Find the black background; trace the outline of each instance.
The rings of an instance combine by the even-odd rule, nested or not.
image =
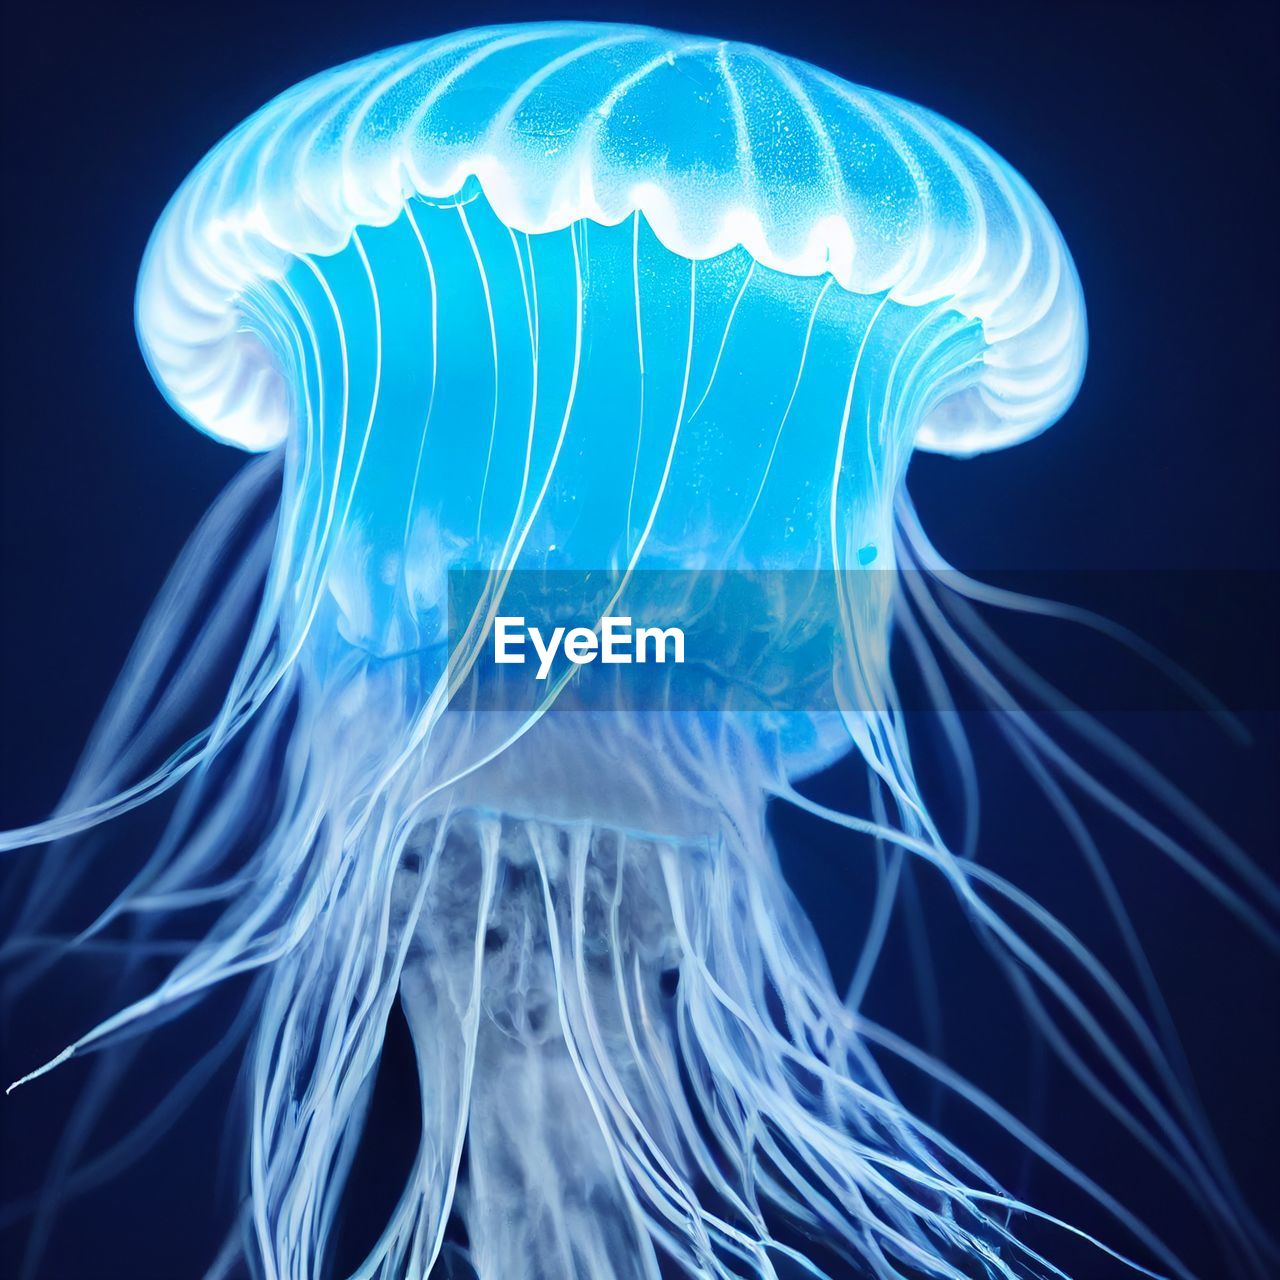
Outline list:
[[[1178,599],[1135,586],[1130,621],[1204,677],[1228,680],[1256,738],[1241,751],[1188,712],[1129,717],[1128,734],[1261,860],[1276,866],[1277,764],[1274,665],[1280,432],[1276,418],[1276,29],[1268,8],[1240,5],[707,3],[556,4],[209,3],[76,10],[54,3],[26,6],[6,20],[4,164],[3,741],[0,826],[34,820],[53,805],[154,592],[198,516],[242,460],[180,424],[152,386],[134,344],[131,307],[135,274],[151,225],[188,170],[223,133],[297,79],[369,51],[469,25],[552,16],[630,20],[757,42],[931,107],[972,129],[1021,171],[1055,215],[1076,258],[1089,308],[1092,352],[1084,390],[1060,426],[1025,447],[968,462],[918,458],[909,482],[935,543],[955,562],[972,568],[1098,570],[1174,570]],[[1276,1209],[1276,981],[1260,946],[1146,850],[1118,871],[1169,995],[1211,1115],[1244,1187],[1264,1218]],[[62,1217],[41,1275],[183,1280],[207,1264],[227,1207],[211,1195],[225,1095],[215,1090],[148,1160]],[[1047,1122],[1090,1170],[1140,1208],[1205,1277],[1221,1273],[1213,1247],[1108,1122],[1063,1100]],[[30,1188],[76,1082],[44,1081],[0,1104],[0,1154],[6,1191]],[[985,776],[995,798],[990,840],[1048,860],[1056,848],[1008,763],[993,755]],[[0,1064],[9,1080],[65,1043],[57,1008],[0,1024]],[[1018,1045],[959,1029],[957,1054],[980,1078],[1017,1077]],[[394,1034],[370,1135],[398,1152],[395,1076],[407,1051]],[[854,917],[817,894],[812,908],[838,968]],[[822,834],[783,814],[777,822],[783,846],[821,851]],[[823,874],[793,851],[787,861],[802,896]],[[1053,634],[1037,632],[1033,659],[1070,665]],[[359,1195],[400,1158],[361,1158]],[[0,1276],[16,1274],[21,1228],[0,1242]],[[984,978],[955,959],[941,997]],[[1071,916],[1071,881],[1051,903]],[[939,923],[934,953],[952,937]]]

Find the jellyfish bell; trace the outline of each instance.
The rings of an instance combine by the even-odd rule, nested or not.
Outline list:
[[[394,1000],[402,1001],[419,1063],[420,1140],[405,1188],[357,1275],[425,1276],[445,1252],[481,1276],[1028,1275],[1045,1266],[1018,1227],[1031,1210],[896,1098],[869,1051],[867,1024],[838,995],[812,931],[783,879],[764,810],[800,777],[852,750],[881,787],[875,814],[842,822],[935,861],[992,937],[1032,965],[945,849],[916,787],[889,675],[889,639],[899,601],[895,504],[914,448],[966,455],[1022,441],[1049,426],[1073,399],[1085,364],[1085,316],[1075,269],[1055,225],[1022,178],[973,137],[931,112],[761,49],[635,27],[551,23],[470,31],[384,52],[315,77],[274,100],[219,144],[185,182],[157,225],[141,269],[135,319],[148,366],[176,411],[219,441],[284,455],[280,510],[257,621],[219,721],[153,777],[52,825],[60,835],[179,782],[197,798],[113,911],[234,887],[223,915],[159,988],[71,1046],[78,1053],[245,970],[260,974],[248,1071],[247,1218],[231,1242],[262,1275],[311,1277],[324,1270]],[[603,701],[575,706],[569,675],[505,684],[515,700],[481,705],[495,619],[520,598],[595,622],[633,601],[656,621],[711,616],[711,642],[683,667],[609,670]],[[216,803],[208,761],[239,752],[232,796],[277,787],[268,831],[232,865],[241,805]],[[285,741],[276,769],[256,746],[264,725]],[[746,580],[753,606],[735,609],[732,582]]]
[[[470,539],[475,563],[495,562],[520,514],[540,517],[524,539],[579,564],[628,562],[641,532],[652,554],[668,543],[681,566],[700,553],[713,564],[749,513],[758,517],[740,547],[749,562],[805,563],[796,543],[826,533],[813,454],[877,473],[882,507],[913,446],[967,454],[1023,439],[1050,424],[1072,399],[1084,365],[1083,307],[1076,274],[1056,228],[1024,182],[973,138],[929,112],[761,50],[635,28],[542,24],[465,33],[380,54],[304,83],[263,109],[213,151],[182,187],[154,233],[136,295],[138,333],[156,380],[177,409],[207,433],[254,450],[325,434],[315,465],[339,490],[367,471],[343,528],[370,581],[349,589],[352,626],[389,626],[377,582],[414,536]],[[843,539],[889,551],[862,484],[849,485],[836,527]],[[666,464],[672,423],[696,420],[697,440]],[[568,458],[555,451],[568,398],[576,405]],[[581,420],[603,422],[586,453],[577,441]],[[644,529],[652,498],[665,483],[657,525]],[[544,496],[536,483],[555,456],[555,486]],[[448,500],[419,481],[448,474]],[[572,519],[576,552],[556,532]],[[375,634],[362,640],[376,648],[402,640]],[[629,528],[615,529],[624,492]]]
[[[615,228],[639,214],[661,246],[688,261],[709,261],[741,247],[752,260],[784,276],[836,281],[851,295],[886,296],[906,307],[942,303],[983,325],[985,354],[973,389],[953,389],[916,422],[920,446],[967,454],[1024,439],[1051,424],[1073,398],[1084,364],[1083,304],[1072,262],[1048,214],[1021,178],[972,136],[931,112],[761,49],[640,28],[551,23],[473,31],[381,53],[311,79],[272,102],[220,144],[185,183],[158,226],[144,263],[138,293],[138,334],[157,380],[178,410],[204,431],[252,450],[282,443],[295,420],[291,392],[271,346],[244,334],[243,292],[281,277],[295,257],[342,251],[355,230],[395,224],[412,196],[455,204],[464,190],[481,191],[501,226],[529,236],[563,231],[581,222]]]
[[[892,565],[892,501],[914,446],[965,454],[1014,442],[1047,427],[1072,399],[1085,361],[1083,307],[1075,271],[1055,226],[1023,180],[973,138],[932,113],[760,49],[630,27],[543,24],[469,32],[376,55],[306,82],[266,107],[215,149],[183,186],[157,228],[140,274],[138,335],[157,381],[176,408],[205,432],[252,450],[290,441],[306,533],[295,538],[286,574],[312,594],[294,610],[305,620],[320,598],[338,614],[329,632],[376,655],[425,650],[431,629],[444,662],[440,608],[448,568],[747,567],[777,570]],[[887,591],[861,590],[864,663],[887,631]]]

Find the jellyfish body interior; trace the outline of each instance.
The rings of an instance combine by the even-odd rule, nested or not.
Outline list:
[[[365,1062],[379,1022],[355,1023],[319,957],[376,929],[386,941],[352,948],[351,964],[396,972],[421,1068],[424,1135],[414,1186],[384,1244],[389,1256],[436,1249],[464,1140],[467,1169],[457,1199],[480,1275],[648,1275],[663,1251],[694,1274],[721,1266],[768,1270],[769,1240],[797,1230],[856,1250],[873,1218],[908,1251],[947,1252],[942,1218],[868,1157],[860,1171],[824,1169],[828,1107],[847,1148],[902,1162],[925,1140],[871,1086],[817,945],[782,878],[765,824],[765,803],[794,777],[850,749],[834,695],[825,714],[666,709],[659,689],[634,710],[564,710],[552,693],[502,714],[454,695],[436,716],[423,710],[451,671],[488,660],[492,615],[511,609],[508,574],[541,571],[546,593],[588,571],[664,585],[646,616],[668,622],[661,603],[710,565],[829,579],[864,547],[892,556],[892,503],[922,412],[975,369],[981,326],[947,307],[912,307],[761,265],[741,248],[698,261],[666,249],[640,214],[611,227],[580,220],[557,232],[513,232],[473,183],[451,200],[410,199],[394,222],[358,231],[340,252],[294,265],[255,305],[289,335],[277,355],[310,410],[291,464],[298,526],[323,530],[333,507],[319,598],[310,590],[320,537],[298,537],[280,571],[315,617],[300,655],[320,702],[306,747],[327,795],[377,796],[385,817],[336,852],[335,876],[358,876],[271,980],[280,995],[264,1062],[313,1064],[317,1035]],[[337,1059],[325,1080],[297,1080],[256,1123],[265,1153],[263,1196],[303,1202],[331,1190],[308,1172],[336,1155],[368,1080]],[[858,584],[856,671],[830,631],[820,669],[798,665],[787,617],[754,620],[769,642],[750,673],[758,688],[884,680],[889,597],[882,568]],[[450,571],[482,570],[486,587],[466,627],[444,616]],[[742,655],[726,647],[696,659],[716,688],[734,675]],[[309,1116],[299,1097],[333,1108],[337,1084],[349,1089],[350,1120]],[[833,1078],[822,1082],[787,1058],[821,1050]],[[276,1234],[276,1249],[292,1252],[303,1242]],[[709,1213],[704,1185],[724,1207]]]
[[[284,447],[279,521],[258,620],[219,722],[151,779],[62,820],[59,835],[180,782],[199,817],[166,842],[113,910],[235,884],[222,916],[155,992],[84,1037],[76,1053],[250,969],[260,1004],[248,1065],[247,1215],[234,1239],[263,1275],[304,1278],[323,1272],[394,1001],[402,1002],[419,1064],[421,1132],[411,1173],[359,1275],[427,1275],[459,1219],[467,1241],[447,1246],[480,1276],[1033,1275],[1047,1267],[1018,1228],[1029,1208],[895,1097],[871,1049],[874,1032],[836,990],[820,948],[779,867],[765,808],[806,774],[856,750],[875,783],[872,814],[824,816],[936,865],[993,940],[1033,970],[1037,963],[945,847],[917,790],[890,679],[903,477],[914,447],[970,453],[1043,430],[1072,399],[1084,362],[1079,284],[1056,229],[1019,177],[967,135],[928,113],[758,50],[637,29],[566,25],[475,32],[375,56],[294,89],[231,135],[192,176],[158,228],[139,284],[139,331],[154,373],[177,408],[207,431],[250,448]],[[567,679],[525,686],[526,703],[480,710],[458,691],[487,653],[514,574],[602,577],[617,590],[646,572],[673,594],[702,571],[794,575],[832,594],[829,628],[782,602],[694,663],[712,696],[701,709],[664,707],[670,672],[626,672],[651,687],[639,709],[564,710]],[[240,811],[211,792],[209,758],[236,754],[240,786],[261,786],[259,741],[277,740],[290,707],[270,827],[242,865],[226,865]],[[450,574],[482,575],[473,610],[450,617]],[[750,712],[716,700],[743,683],[764,693]],[[1141,1224],[1124,1219],[1143,1247],[1169,1261]]]

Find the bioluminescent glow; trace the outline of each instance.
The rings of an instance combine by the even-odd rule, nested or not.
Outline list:
[[[1099,1265],[1183,1274],[1177,1260],[1117,1199],[941,1063],[861,1011],[904,864],[923,863],[951,886],[1052,1049],[1261,1271],[1261,1244],[1158,1028],[1053,916],[942,836],[918,788],[889,670],[890,636],[942,649],[999,708],[1018,704],[983,658],[966,598],[1022,606],[944,570],[914,516],[902,484],[914,448],[968,454],[1018,442],[1050,426],[1075,396],[1087,346],[1081,288],[1059,232],[1023,179],[973,137],[930,112],[760,49],[630,27],[548,24],[473,31],[385,52],[316,77],[267,105],[214,149],[183,185],[157,227],[140,274],[136,325],[151,371],[174,407],[204,432],[274,459],[254,464],[215,508],[174,573],[63,807],[7,845],[51,843],[20,925],[34,936],[66,885],[71,838],[168,793],[173,810],[152,855],[70,950],[141,920],[131,946],[189,917],[204,922],[154,990],[114,1012],[56,1060],[113,1047],[239,975],[254,974],[245,1076],[244,1212],[224,1255],[273,1280],[322,1276],[394,1003],[402,1001],[420,1068],[417,1157],[360,1277],[427,1277],[455,1220],[466,1228],[447,1248],[481,1277],[1024,1276],[1060,1274],[1023,1229],[1042,1215],[894,1095],[881,1061],[896,1056],[967,1100],[1114,1214],[1117,1239],[1095,1242]],[[544,682],[518,714],[481,713],[456,696],[458,677],[486,659],[512,574],[605,572],[619,587],[649,571],[801,572],[834,585],[836,624],[817,637],[780,609],[770,621],[760,687],[825,686],[823,711],[662,710],[562,711],[563,678]],[[837,992],[814,934],[783,878],[765,814],[777,797],[848,831],[848,858],[878,858],[882,885],[852,990]],[[1276,901],[1223,838],[1206,864],[1079,767],[1029,719],[1011,713],[1008,732],[1036,780],[1068,816],[1067,784],[1085,790],[1266,933],[1274,928],[1237,885]],[[207,664],[249,609],[256,617],[219,716],[168,755]],[[866,763],[869,811],[835,812],[796,790],[801,778],[853,751]],[[1209,824],[1117,745],[1101,742],[1141,785],[1202,835]],[[449,624],[449,573],[479,570],[486,585],[464,625]],[[277,522],[235,541],[282,470]],[[1078,987],[1107,1003],[1124,1039],[1093,1016]]]

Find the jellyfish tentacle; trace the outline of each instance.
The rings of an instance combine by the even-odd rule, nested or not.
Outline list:
[[[639,386],[636,422],[636,441],[626,508],[626,538],[625,553],[629,560],[634,550],[631,540],[633,525],[633,510],[643,437],[645,417],[645,368],[639,259],[641,218],[638,211],[633,215],[632,256],[632,278],[634,301],[635,338],[636,356],[639,373]]]
[[[431,375],[430,388],[414,465],[413,478],[406,506],[406,516],[403,536],[406,547],[410,545],[413,521],[417,508],[417,497],[422,474],[427,438],[435,406],[439,374],[439,290],[432,258],[419,224],[410,205],[406,209],[408,225],[420,248],[426,273],[430,300],[430,334],[429,351],[431,363]],[[406,555],[405,568],[407,573],[408,559]]]
[[[221,544],[246,513],[275,470],[273,459],[246,468],[243,485],[233,485],[193,536],[165,586],[93,737],[63,804],[46,821],[0,833],[0,851],[13,851],[66,839],[121,816],[177,785],[211,753],[212,728],[202,729],[144,777],[132,782],[117,780],[116,766],[142,753],[166,732],[165,718],[149,705],[157,682],[188,635],[185,629],[203,601],[209,577],[201,570],[216,571],[219,556],[205,553]],[[182,661],[167,690],[175,715],[184,709],[205,670],[193,661]],[[205,633],[211,645],[228,632],[238,603],[233,597]],[[254,699],[248,698],[240,706],[241,723],[245,722]]]
[[[510,238],[519,273],[529,350],[530,372],[530,396],[520,485],[509,529],[498,558],[500,564],[507,564],[511,549],[511,539],[523,513],[530,479],[539,403],[539,333],[537,287],[532,250],[529,249],[528,275],[515,233],[511,231]]]
[[[104,731],[76,773],[68,808],[76,805],[78,796],[101,796],[145,766],[181,722],[207,679],[209,670],[233,642],[238,616],[261,582],[269,552],[266,535],[248,553],[241,568],[234,572],[224,595],[226,610],[215,615],[220,621],[203,627],[165,689],[155,700],[145,723],[130,725],[127,721]],[[71,859],[84,854],[85,850],[71,850],[56,842],[38,867],[21,910],[13,923],[12,938],[19,939],[38,929],[63,902],[74,881],[67,873]],[[154,855],[150,865],[161,865],[167,856],[163,848]],[[225,829],[235,830],[234,814],[228,813],[232,821]],[[16,975],[8,980],[21,986],[23,981]],[[260,739],[270,737],[269,730],[257,735]],[[93,928],[78,936],[90,937]],[[135,886],[130,886],[121,896],[127,896]],[[176,816],[170,829],[180,825]],[[150,661],[146,668],[156,670]]]
[[[1141,1037],[1153,1064],[1162,1077],[1168,1095],[1194,1133],[1199,1153],[1212,1167],[1215,1183],[1201,1186],[1201,1193],[1216,1201],[1227,1216],[1240,1214],[1253,1232],[1259,1227],[1233,1186],[1224,1160],[1212,1135],[1164,999],[1130,917],[1082,817],[1030,748],[1011,736],[1012,743],[1026,768],[1066,824],[1100,888],[1109,910],[1120,931],[1155,1021],[1154,1039],[1143,1030]],[[1230,1201],[1224,1205],[1221,1198],[1224,1193]],[[1168,1164],[1171,1174],[1176,1168]]]
[[[877,859],[877,887],[867,931],[844,996],[844,1003],[852,1009],[857,1009],[865,997],[887,940],[891,914],[896,903],[899,883],[905,854],[900,847],[892,847],[886,852],[885,843],[878,835],[875,839]],[[872,786],[872,818],[878,826],[888,827],[888,820],[883,798],[877,786]]]
[[[1098,1184],[1064,1159],[1008,1111],[943,1064],[917,1049],[904,1039],[858,1014],[857,1023],[862,1035],[942,1083],[957,1096],[963,1098],[988,1117],[1017,1137],[1042,1160],[1078,1186],[1105,1208],[1173,1274],[1188,1280],[1194,1279],[1172,1252],[1138,1219]],[[1160,1275],[1065,1222],[1050,1217],[1032,1206],[1018,1203],[1018,1211],[1042,1217],[1087,1240],[1091,1244],[1138,1273],[1161,1280]],[[988,1199],[988,1193],[975,1191],[973,1196]]]
[[[485,501],[493,459],[494,444],[497,436],[500,398],[499,357],[497,332],[493,301],[488,275],[470,223],[467,218],[465,206],[461,204],[455,206],[474,259],[484,299],[492,361],[492,379],[493,385],[489,435],[477,507],[476,530],[475,536],[478,544],[482,535]]]
[[[772,1157],[782,1181],[761,1170],[761,1182],[787,1211],[806,1218],[828,1201],[804,1191],[809,1176],[825,1180],[826,1168],[847,1169],[847,1157],[837,1153],[846,1143],[807,1110],[785,1101],[790,1091],[772,1063],[772,1051],[795,1052],[793,1044],[765,1022],[760,1011],[752,1015],[721,984],[708,967],[712,942],[718,942],[722,958],[733,959],[741,944],[720,934],[702,937],[687,919],[680,934],[697,976],[703,978],[707,1003],[688,1006],[697,1017],[697,1031],[685,1039],[686,1050],[736,1064],[748,1077],[740,1082],[725,1081],[740,1105],[749,1105],[765,1124],[752,1126],[756,1139]],[[820,1222],[878,1274],[897,1274],[882,1251],[885,1245],[899,1250],[929,1274],[960,1276],[941,1256],[927,1252],[894,1225],[895,1214],[906,1204],[864,1163],[870,1149],[855,1145],[856,1161],[849,1173],[853,1180],[841,1182],[841,1199],[863,1207],[847,1221],[842,1215],[821,1214]],[[823,1158],[807,1163],[808,1176],[788,1161],[772,1134],[775,1123],[795,1141],[798,1135],[828,1148]],[[745,992],[762,980],[761,974],[750,980],[741,969],[734,984]],[[718,1030],[724,1015],[739,1032],[723,1043]],[[760,1051],[744,1057],[740,1033],[747,1032]],[[683,895],[674,879],[671,894],[680,920]],[[838,1079],[841,1088],[854,1088],[853,1080]],[[876,1208],[863,1196],[876,1191]],[[818,1064],[808,1061],[809,1069],[822,1070]],[[788,1183],[787,1167],[797,1182]],[[736,1145],[723,1138],[731,1151]]]
[[[941,634],[948,642],[948,649],[994,705],[1017,716],[1025,738],[1041,756],[1098,803],[1113,814],[1195,880],[1268,944],[1280,948],[1280,925],[1273,925],[1264,914],[1190,851],[1089,772],[1025,715],[985,666],[981,665],[959,637],[931,611]],[[1265,877],[1227,842],[1222,851],[1232,867],[1249,880],[1251,891],[1256,885],[1268,884]],[[1267,907],[1280,900],[1280,890],[1270,884],[1262,896]],[[1074,716],[1079,711],[1062,698],[1059,705]],[[975,617],[970,619],[970,627],[982,626]],[[1089,719],[1079,712],[1083,724]]]
[[[721,365],[730,337],[734,319],[752,278],[756,264],[752,259],[748,264],[741,284],[731,305],[706,385],[700,398],[688,416],[688,422],[693,423],[710,394]]]
[[[1071,724],[1091,743],[1136,779],[1177,817],[1196,830],[1269,905],[1280,902],[1280,890],[1196,807],[1110,731],[1018,661],[970,611],[961,614],[966,629],[1004,666],[1055,713]],[[1273,926],[1218,875],[1093,776],[1041,730],[1023,715],[1020,721],[1026,741],[1044,759],[1205,886],[1265,940],[1280,941],[1280,926]],[[950,626],[913,577],[907,577],[907,585],[957,665],[997,705],[1007,710],[1020,709],[993,674]],[[1006,597],[1007,607],[1015,607],[1013,597]]]
[[[1104,898],[1119,927],[1153,1011],[1164,1047],[1166,1064],[1160,1066],[1169,1082],[1170,1094],[1194,1130],[1200,1148],[1228,1197],[1229,1209],[1223,1210],[1236,1223],[1232,1229],[1240,1238],[1239,1244],[1249,1253],[1260,1246],[1273,1254],[1275,1247],[1232,1186],[1220,1153],[1212,1140],[1200,1106],[1191,1087],[1175,1036],[1171,1038],[1166,1015],[1162,1015],[1163,999],[1149,978],[1149,966],[1114,894],[1106,891],[1107,878],[1091,840],[1061,791],[1039,762],[1045,740],[1040,732],[1028,733],[1022,729],[1026,719],[1002,717],[1000,726],[1027,768],[1068,824],[1096,878],[1101,874]],[[1104,751],[1114,744],[1100,725],[1090,737]],[[1160,778],[1150,779],[1154,793],[1162,798],[1167,785]],[[949,632],[943,631],[943,640],[959,643]],[[1047,699],[1051,707],[1057,691],[1049,691]],[[1066,774],[1078,777],[1078,765]],[[1051,761],[1061,758],[1059,753],[1049,753]],[[1218,1196],[1217,1190],[1209,1192],[1211,1199]],[[1121,750],[1120,757],[1122,764],[1126,754]]]
[[[958,708],[952,695],[941,666],[931,649],[922,622],[918,617],[909,593],[903,593],[895,617],[895,626],[906,641],[916,668],[920,673],[929,695],[933,718],[939,725],[955,768],[963,799],[963,820],[962,835],[958,844],[959,856],[969,861],[975,860],[978,854],[981,813],[981,797],[976,760]]]
[[[1247,1252],[1257,1248],[1248,1244],[1250,1215],[1229,1195],[1224,1199],[1212,1175],[1207,1174],[1201,1157],[1087,1009],[1051,967],[975,894],[970,879],[989,885],[1048,930],[1085,967],[1149,1052],[1155,1053],[1157,1070],[1162,1069],[1159,1052],[1143,1029],[1141,1018],[1103,968],[1077,941],[1016,887],[977,864],[963,867],[941,849],[901,832],[881,831],[882,837],[920,855],[943,872],[999,948],[1009,950],[1009,960],[997,957],[1014,987],[1029,998],[1025,1006],[1057,1050],[1066,1044],[1056,1034],[1048,1035],[1049,1022],[1039,1023],[1040,1005],[1011,961],[1014,957],[1027,967],[1057,998],[1131,1088],[1181,1154],[1185,1172],[1174,1176],[1195,1178],[1200,1191],[1219,1206]],[[869,823],[818,805],[793,790],[786,793],[791,802],[829,820],[866,833],[875,833]],[[1081,1059],[1069,1054],[1072,1069],[1084,1066]],[[1137,1124],[1125,1108],[1126,1127]],[[1073,1174],[1063,1174],[1087,1189]],[[1062,1173],[1066,1166],[1053,1165]],[[1173,1095],[1180,1102],[1180,1090]]]

